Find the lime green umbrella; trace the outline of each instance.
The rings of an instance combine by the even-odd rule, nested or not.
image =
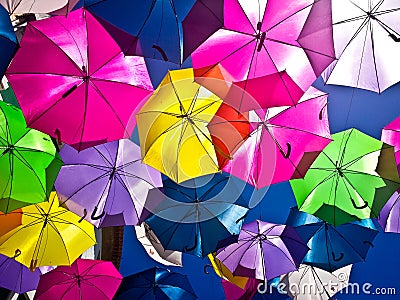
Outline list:
[[[333,140],[315,160],[303,179],[296,179],[290,181],[298,206],[300,210],[314,215],[326,221],[335,226],[356,220],[376,217],[393,192],[400,187],[400,181],[396,166],[393,147],[371,137],[355,129],[351,129],[332,135]]]
[[[0,101],[0,211],[7,213],[18,208],[32,204],[45,201],[49,195],[58,172],[61,167],[62,163],[61,159],[50,137],[45,134],[33,129],[27,128],[26,123],[21,110],[9,104]]]

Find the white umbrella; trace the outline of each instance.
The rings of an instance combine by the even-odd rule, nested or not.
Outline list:
[[[0,4],[11,14],[17,14],[17,15],[21,14],[34,13],[32,14],[39,13],[37,14],[44,13],[49,13],[62,8],[68,4],[68,0],[0,0]]]

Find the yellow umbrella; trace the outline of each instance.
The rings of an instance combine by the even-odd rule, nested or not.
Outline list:
[[[219,260],[215,257],[215,253],[211,253],[207,255],[209,256],[208,257],[214,270],[217,275],[224,279],[241,288],[244,289],[249,278],[240,276],[234,276],[224,264]]]
[[[12,212],[9,214],[22,214],[21,225],[0,237],[0,253],[10,257],[14,257],[17,261],[33,270],[37,267],[41,266],[70,265],[87,249],[95,244],[96,240],[93,225],[71,212],[59,206],[58,198],[56,193],[52,192],[49,197],[49,201],[24,207],[19,211]]]
[[[169,71],[163,81],[137,115],[137,122],[143,162],[165,174],[178,183],[203,175],[215,173],[219,171],[215,150],[207,125],[215,114],[222,103],[222,100],[203,87],[194,82],[193,69],[182,69],[184,70]]]

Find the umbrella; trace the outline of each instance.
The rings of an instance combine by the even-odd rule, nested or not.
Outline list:
[[[390,145],[394,146],[396,160],[399,172],[400,172],[400,117],[398,117],[389,124],[383,128],[381,138],[382,141]]]
[[[221,249],[216,256],[234,275],[239,275],[254,278],[265,281],[297,269],[305,255],[309,249],[293,228],[285,225],[279,225],[257,220],[243,226],[239,234],[238,242]]]
[[[333,62],[331,66],[324,72],[323,77],[327,84],[332,84],[350,86],[374,91],[380,93],[400,80],[398,73],[400,66],[400,60],[397,54],[400,50],[400,25],[398,21],[400,14],[400,6],[398,2],[385,0],[357,1],[346,0],[342,1],[332,1],[332,10],[333,36],[336,55],[339,59]]]
[[[89,12],[79,9],[65,16],[59,16],[32,22],[28,24],[19,49],[7,72],[7,77],[14,91],[26,118],[28,126],[44,132],[72,146],[78,150],[130,136],[135,125],[135,118],[131,116],[140,108],[144,99],[153,92],[143,57],[125,57],[120,48],[107,32]]]
[[[227,300],[244,300],[253,299],[253,296],[257,293],[257,289],[261,281],[254,278],[248,278],[244,287],[239,287],[231,282],[224,279],[222,279],[222,284],[224,291],[226,299]]]
[[[300,178],[304,177],[308,168],[317,156],[331,140],[330,136],[327,110],[327,94],[310,87],[295,107],[289,107],[271,108],[267,110],[251,111],[249,117],[253,130],[248,138],[223,168],[223,170],[259,188],[272,184],[285,181],[294,178]]]
[[[0,77],[4,77],[3,76],[7,68],[17,49],[17,39],[15,34],[8,14],[6,10],[2,7],[0,7],[0,49],[1,53],[0,64]]]
[[[21,209],[22,213],[14,212],[18,214],[22,214],[22,225],[0,237],[0,253],[12,257],[19,262],[33,270],[37,267],[41,266],[64,265],[70,265],[87,249],[96,243],[93,226],[73,213],[59,206],[58,198],[55,192],[52,192],[48,202],[28,206]],[[20,255],[15,257],[15,250],[20,250]]]
[[[122,281],[122,276],[111,262],[107,261],[83,259],[78,259],[70,266],[60,266],[53,270],[41,276],[34,299],[42,300],[51,299],[57,299],[80,300],[84,299],[111,300],[115,294]]]
[[[127,299],[131,300],[140,299],[185,300],[197,299],[195,294],[186,275],[170,271],[162,268],[155,267],[132,275],[124,277],[121,285],[115,298],[117,300],[122,300]]]
[[[1,174],[0,187],[0,210],[6,213],[21,207],[34,203],[38,203],[46,200],[52,188],[54,181],[61,166],[62,162],[50,137],[45,134],[27,127],[24,118],[20,109],[1,101],[0,104],[0,170]]]
[[[182,253],[177,251],[165,250],[161,243],[157,237],[151,229],[146,223],[142,223],[140,226],[135,226],[136,236],[139,241],[145,249],[149,256],[154,260],[164,265],[171,266],[182,266]]]
[[[350,277],[351,265],[340,269],[332,273],[307,265],[300,265],[298,270],[285,275],[282,277],[281,282],[284,286],[283,290],[294,300],[329,300],[333,299],[334,295],[348,286]]]
[[[304,179],[295,179],[290,181],[298,206],[300,210],[314,215],[336,226],[359,219],[376,218],[384,205],[396,189],[400,187],[400,181],[395,162],[393,148],[355,129],[351,129],[332,135],[333,140],[316,159],[308,170]]]
[[[238,186],[226,174],[217,173],[217,174],[204,176],[189,180],[179,185],[169,179],[164,180],[162,190],[156,189],[150,191],[147,201],[151,204],[159,200],[159,204],[150,210],[154,214],[145,221],[157,236],[165,249],[174,250],[204,257],[215,251],[220,241],[234,234],[238,234],[248,209],[244,207],[245,201]]]
[[[1,212],[0,213],[0,236],[2,236],[21,225],[21,216],[20,212],[22,210],[18,209],[13,212],[14,213],[5,214]]]
[[[60,152],[64,164],[55,183],[56,190],[60,198],[60,202],[76,214],[81,215],[88,221],[97,226],[103,227],[110,226],[136,225],[141,215],[148,191],[153,188],[162,186],[160,173],[141,162],[140,150],[138,146],[128,139],[119,140],[86,149],[80,152],[68,146],[64,146]]]
[[[64,15],[64,16],[70,13],[77,5],[79,1],[80,0],[68,0],[67,4],[63,7],[59,9],[55,10],[51,12],[51,15],[55,16],[56,15]]]
[[[335,227],[324,221],[316,217],[303,212],[300,212],[296,209],[292,209],[286,223],[290,226],[294,227],[303,240],[308,242],[307,244],[310,249],[303,260],[303,263],[331,272],[343,267],[357,262],[364,261],[370,248],[374,246],[372,243],[378,232],[372,220],[366,219],[340,225]]]
[[[0,4],[7,10],[9,14],[14,14],[19,15],[31,13],[35,14],[36,13],[40,14],[41,13],[48,13],[61,8],[68,4],[68,0],[54,0],[50,1],[46,0],[0,0]]]
[[[0,254],[0,287],[5,288],[14,292],[20,294],[36,289],[39,282],[41,271],[37,268],[33,273],[25,266],[16,261],[14,258],[21,254],[17,249],[13,258],[8,257]]]
[[[389,199],[388,201],[382,209],[378,217],[378,221],[384,231],[387,232],[400,233],[400,194],[397,190]]]
[[[240,106],[249,101],[245,93],[250,94],[264,108],[279,105],[295,105],[302,95],[322,72],[335,58],[331,33],[332,27],[330,9],[330,1],[323,0],[317,1],[312,0],[288,1],[273,0],[259,2],[233,0],[220,2],[203,0],[194,5],[188,16],[207,22],[207,26],[197,29],[199,21],[192,28],[188,26],[187,31],[196,33],[192,39],[203,38],[210,33],[212,35],[191,54],[196,79],[210,76],[216,66],[230,77],[235,86],[233,95],[228,93],[226,97],[217,93],[213,88],[213,81],[205,86],[231,103],[240,111],[246,110]],[[260,90],[260,86],[266,87]]]
[[[169,71],[163,81],[148,101],[137,114],[138,129],[143,161],[166,175],[178,183],[199,176],[218,172],[219,169],[214,147],[207,125],[215,114],[223,101],[219,98],[193,81],[193,69],[188,69],[174,71]]]

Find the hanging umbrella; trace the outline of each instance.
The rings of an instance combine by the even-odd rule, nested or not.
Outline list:
[[[376,218],[382,208],[394,191],[400,187],[400,181],[395,162],[393,148],[355,129],[351,129],[332,135],[333,140],[315,160],[306,174],[304,179],[295,179],[290,181],[298,206],[300,210],[314,215],[336,226],[359,219]]]
[[[223,101],[219,98],[193,81],[193,69],[188,69],[174,71],[169,71],[163,81],[148,101],[137,114],[137,119],[143,162],[153,167],[179,183],[189,179],[208,174],[215,173],[219,171],[215,150],[207,125],[215,114]]]
[[[242,197],[240,188],[226,174],[218,174],[203,176],[185,182],[179,185],[169,179],[164,180],[162,190],[155,189],[150,192],[147,200],[150,204],[159,200],[159,204],[150,211],[154,214],[145,221],[158,237],[165,249],[174,250],[204,257],[216,250],[218,242],[234,234],[238,234],[248,209],[244,207],[245,201]]]
[[[132,275],[124,277],[121,285],[115,298],[117,300],[122,300],[127,299],[131,300],[140,299],[186,300],[197,299],[194,291],[186,275],[170,271],[162,268],[155,267]]]
[[[7,77],[14,91],[26,118],[28,126],[46,133],[80,150],[106,142],[130,136],[135,125],[135,118],[131,116],[142,106],[142,101],[153,91],[143,58],[135,56],[126,58],[120,48],[107,32],[89,12],[81,9],[69,13],[67,17],[59,16],[28,23],[21,45],[7,72]]]
[[[83,259],[78,259],[70,266],[61,266],[41,276],[34,299],[40,300],[55,299],[82,300],[86,299],[107,300],[111,300],[115,294],[122,281],[122,276],[111,262],[107,261]]]
[[[382,141],[390,145],[394,146],[396,161],[398,167],[399,173],[400,171],[400,117],[398,117],[389,124],[383,128],[381,138]]]
[[[364,261],[370,248],[374,246],[372,243],[378,232],[372,220],[366,219],[340,225],[335,227],[324,221],[316,217],[292,208],[286,223],[290,226],[294,227],[300,236],[304,241],[308,241],[307,245],[310,249],[303,260],[303,263],[331,272],[343,267],[357,262]]]
[[[27,205],[41,202],[46,200],[52,188],[54,181],[61,166],[62,162],[50,137],[45,134],[27,127],[24,118],[20,109],[1,101],[0,104],[0,170],[1,174],[0,185],[1,196],[0,197],[0,210],[6,213]]]
[[[390,197],[388,201],[382,209],[378,217],[378,221],[382,228],[385,232],[400,233],[400,195],[399,191],[395,191],[393,195]]]
[[[52,192],[49,198],[49,202],[32,205],[22,208],[22,213],[14,212],[22,215],[22,225],[16,228],[5,235],[0,237],[0,253],[11,257],[15,257],[15,251],[19,249],[20,254],[14,259],[33,270],[40,266],[65,265],[70,265],[87,249],[96,243],[93,226],[73,213],[59,206],[58,198],[55,192]]]
[[[400,4],[395,1],[382,0],[360,1],[345,0],[343,1],[332,1],[333,40],[334,40],[335,52],[338,60],[333,62],[331,66],[324,72],[323,77],[326,83],[331,84],[350,86],[374,91],[380,93],[400,80],[398,73],[400,66],[400,60],[398,56],[400,49],[400,25],[398,21],[400,14]]]
[[[40,14],[41,13],[48,13],[61,8],[65,6],[68,2],[68,0],[54,0],[50,1],[46,0],[0,0],[0,4],[7,10],[9,14],[14,14],[19,15],[31,13],[35,14],[36,13]]]
[[[244,287],[239,287],[231,282],[224,279],[222,279],[222,286],[224,290],[226,300],[244,300],[253,299],[253,297],[257,292],[257,288],[261,281],[254,278],[248,278]]]
[[[241,111],[247,110],[242,107],[248,101],[246,93],[254,97],[262,108],[279,105],[295,105],[302,95],[329,64],[335,59],[331,33],[332,27],[329,0],[287,1],[273,0],[259,2],[233,0],[220,2],[203,0],[194,5],[188,17],[199,19],[193,26],[187,25],[186,31],[196,33],[192,39],[203,38],[210,33],[212,35],[191,54],[196,79],[210,76],[216,66],[223,72],[230,74],[235,87],[233,95],[229,93],[225,96],[218,94]],[[197,28],[201,19],[208,24],[203,31]],[[216,93],[211,82],[207,88]],[[210,12],[214,12],[213,18],[209,18]],[[266,87],[260,90],[260,86]]]
[[[233,156],[233,159],[227,162],[226,166],[222,166],[223,170],[259,188],[272,184],[295,178],[300,178],[304,177],[308,168],[317,156],[330,141],[330,137],[327,109],[327,94],[312,88],[310,88],[295,107],[284,107],[250,112],[249,118],[253,129],[249,137]]]
[[[0,62],[0,77],[3,77],[6,70],[17,49],[17,39],[15,34],[8,14],[6,10],[2,7],[0,7],[0,49],[1,53]],[[1,5],[1,0],[0,3]]]
[[[5,214],[1,212],[0,213],[0,236],[2,236],[21,225],[21,213],[20,215],[21,209],[16,209],[18,210],[13,211],[13,213]]]
[[[80,152],[68,146],[64,146],[60,152],[64,164],[55,183],[56,190],[60,198],[60,202],[65,205],[68,209],[81,216],[96,226],[104,227],[111,226],[136,225],[141,216],[148,191],[153,188],[162,186],[160,173],[141,162],[140,150],[138,146],[128,139],[119,140],[86,149]]]
[[[80,0],[68,0],[66,5],[63,7],[58,9],[51,12],[51,15],[55,16],[58,15],[64,15],[64,16],[70,13],[77,5],[79,1]]]
[[[17,248],[14,257],[8,257],[0,254],[0,287],[5,288],[14,292],[20,294],[36,289],[39,282],[41,272],[38,268],[33,272],[31,271],[25,266],[16,261],[14,258],[20,255],[20,253]]]
[[[298,300],[329,300],[333,299],[334,295],[346,288],[349,284],[351,265],[340,269],[332,273],[307,265],[301,265],[298,270],[290,273],[283,276],[281,280],[284,286],[283,290],[289,295],[291,299]]]
[[[142,223],[140,226],[135,226],[136,236],[139,241],[145,249],[147,254],[154,260],[164,265],[171,266],[182,266],[182,253],[177,251],[165,250],[161,243],[157,237],[151,229],[146,223]]]
[[[293,228],[285,225],[279,225],[257,220],[243,226],[239,234],[238,242],[228,246],[218,251],[217,258],[235,275],[250,277],[265,281],[297,269],[300,263],[309,249],[301,239]]]

